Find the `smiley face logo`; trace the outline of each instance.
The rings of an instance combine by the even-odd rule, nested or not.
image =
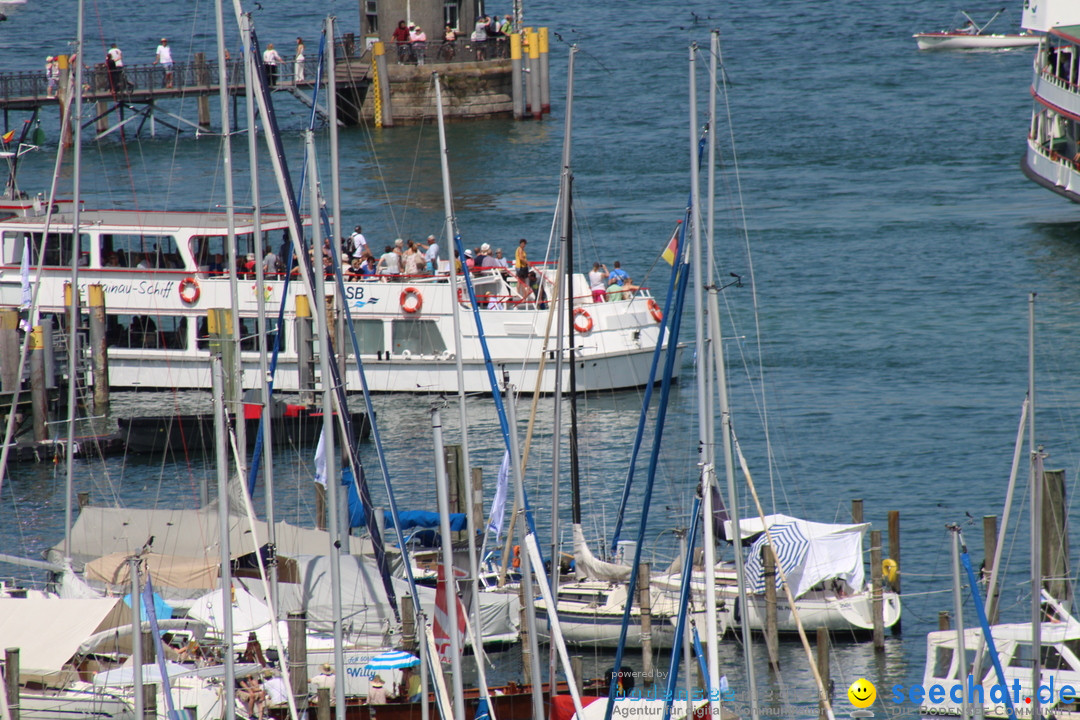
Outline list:
[[[876,698],[876,689],[874,685],[864,678],[860,678],[851,685],[848,690],[848,697],[852,705],[857,708],[866,708],[871,706],[874,702]]]

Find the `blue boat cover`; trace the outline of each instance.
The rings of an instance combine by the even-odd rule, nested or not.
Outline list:
[[[342,471],[342,485],[348,486],[348,502],[350,527],[355,528],[366,526],[364,510],[351,470],[347,468]],[[411,511],[398,512],[404,530],[415,528],[438,528],[440,521],[440,513],[428,511],[415,510]],[[464,531],[467,527],[466,515],[462,513],[451,513],[450,518],[450,526],[452,531]],[[393,518],[389,510],[384,510],[384,526],[389,529],[394,527]]]

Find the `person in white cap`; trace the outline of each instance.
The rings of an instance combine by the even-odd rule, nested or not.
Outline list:
[[[60,75],[59,64],[54,56],[48,56],[46,59],[45,69],[48,85],[47,93],[49,97],[56,97]]]
[[[424,251],[424,258],[430,272],[434,273],[438,272],[439,253],[440,249],[435,235],[429,235],[426,242],[419,245]]]
[[[162,38],[160,43],[156,50],[155,60],[153,64],[161,64],[164,70],[164,88],[173,88],[173,60],[170,47],[166,38]]]

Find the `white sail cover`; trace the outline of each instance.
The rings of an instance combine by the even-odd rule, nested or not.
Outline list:
[[[747,582],[754,593],[764,592],[765,584],[761,553],[767,542],[764,530],[769,527],[779,561],[794,597],[799,598],[823,580],[840,579],[856,590],[861,589],[865,581],[862,553],[862,537],[870,524],[831,524],[812,522],[780,514],[766,516],[764,525],[759,517],[740,521],[740,532],[744,540],[759,534],[749,551],[746,566]],[[731,521],[725,521],[725,529],[730,537],[734,537]],[[777,588],[781,588],[781,579],[779,571],[776,578]]]
[[[388,603],[380,575],[374,563],[355,556],[342,556],[339,566],[342,590],[342,620],[349,641],[371,646],[388,644],[399,631]],[[301,581],[298,585],[282,584],[280,592],[280,612],[303,611],[307,613],[308,629],[313,632],[333,632],[332,593],[329,558],[325,556],[298,556],[297,561]],[[480,603],[481,635],[485,640],[498,639],[508,641],[517,637],[520,606],[516,593],[479,593]],[[435,617],[436,590],[419,586],[417,590],[422,608],[429,618]],[[409,589],[406,581],[394,578],[393,583],[400,607]]]
[[[119,598],[82,599],[38,598],[11,599],[0,599],[0,647],[20,647],[20,668],[23,681],[35,677],[45,678],[62,671],[64,667],[79,650],[80,644],[91,635],[131,622],[131,612]]]
[[[1046,32],[1054,27],[1080,24],[1080,4],[1074,0],[1025,0],[1023,9],[1021,25],[1024,29],[1039,32]]]
[[[624,565],[606,562],[598,559],[590,551],[580,523],[573,523],[573,542],[575,565],[579,578],[585,578],[610,582],[628,582],[631,572],[631,567]]]
[[[218,541],[220,528],[216,505],[200,509],[160,509],[114,508],[89,506],[81,509],[71,532],[71,556],[78,570],[81,565],[105,556],[119,553],[127,556],[139,551],[152,535],[155,539],[151,547],[153,553],[191,558],[204,558],[220,564]],[[302,528],[279,521],[275,526],[277,553],[288,557],[323,552],[329,545],[328,534],[323,531]],[[252,552],[267,541],[267,524],[262,521],[254,521],[256,538],[251,537],[247,518],[232,514],[229,519],[230,529],[230,547],[234,558]],[[371,554],[371,542],[365,538],[352,537],[349,541],[349,551],[355,554]],[[47,558],[58,565],[64,558],[63,543],[59,543],[48,551]],[[392,566],[401,561],[396,549],[388,548],[387,552]]]

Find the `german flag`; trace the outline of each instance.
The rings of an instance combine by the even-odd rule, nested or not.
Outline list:
[[[2,140],[4,144],[10,143],[14,137],[14,130],[10,130],[2,135]]]
[[[677,260],[679,239],[682,221],[680,220],[676,226],[672,236],[664,250],[662,252],[661,257],[670,265],[674,265]]]

